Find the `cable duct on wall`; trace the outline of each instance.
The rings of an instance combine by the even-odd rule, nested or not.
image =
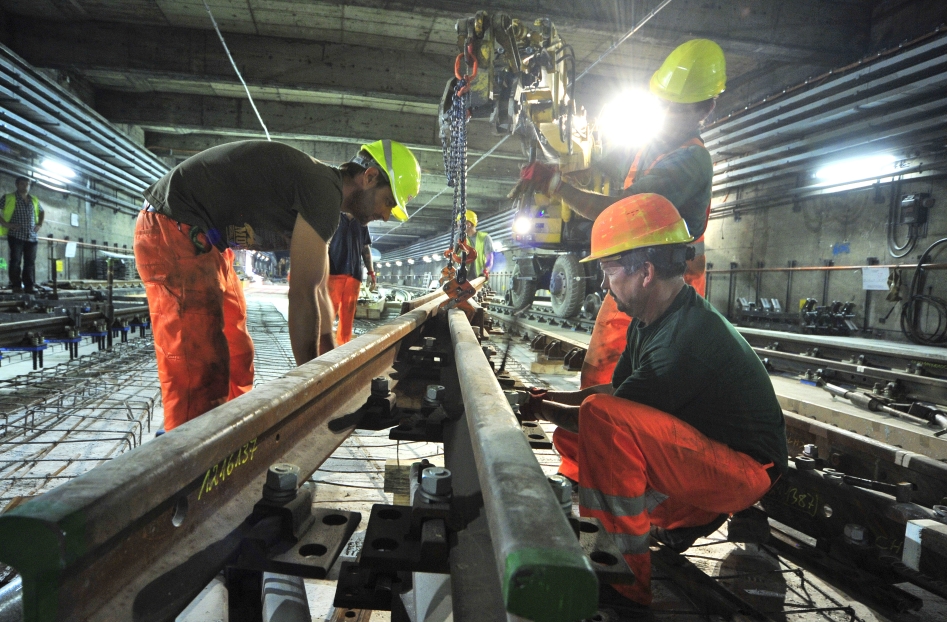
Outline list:
[[[75,181],[62,180],[61,189],[88,201],[131,214],[137,213],[141,206],[141,192],[170,169],[161,160],[133,141],[95,111],[4,46],[0,46],[0,170],[15,176],[36,171],[36,162],[48,158],[61,162],[78,173]]]

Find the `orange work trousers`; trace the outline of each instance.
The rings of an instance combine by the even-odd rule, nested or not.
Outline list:
[[[677,417],[635,402],[607,395],[592,395],[580,407],[578,443],[580,516],[597,517],[612,535],[637,579],[634,584],[613,586],[629,598],[644,605],[651,603],[650,574],[650,528],[652,524],[669,529],[705,525],[721,514],[732,514],[747,508],[760,499],[772,485],[767,468],[749,456],[711,439]]]
[[[338,316],[338,324],[336,334],[337,345],[341,345],[351,340],[354,319],[361,285],[361,281],[349,275],[329,275],[328,288],[334,311],[334,314]]]
[[[627,331],[632,318],[618,310],[615,300],[607,294],[597,315],[593,331],[580,374],[580,389],[610,383],[614,369],[627,344]],[[557,428],[553,436],[553,442],[561,458],[559,473],[578,482],[578,465],[576,460],[577,442],[573,433]],[[706,255],[700,254],[688,263],[683,279],[703,297],[706,287]]]
[[[233,250],[221,252],[210,244],[203,234],[196,237],[211,250],[199,253],[190,236],[191,227],[154,212],[142,211],[137,219],[134,246],[137,267],[144,284],[149,305],[164,411],[164,429],[170,430],[251,389],[254,375],[254,349],[247,327],[247,310],[242,288],[233,266]]]

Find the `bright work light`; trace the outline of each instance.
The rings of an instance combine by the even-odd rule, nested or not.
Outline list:
[[[815,177],[825,184],[842,184],[847,182],[889,176],[894,174],[894,166],[898,159],[894,155],[886,154],[868,156],[844,160],[827,165],[816,172]]]
[[[521,235],[526,235],[532,230],[532,220],[526,216],[518,216],[513,223],[513,229],[516,234]]]
[[[635,147],[643,145],[653,138],[661,128],[664,120],[664,111],[656,97],[647,91],[637,89],[625,91],[604,106],[597,120],[597,125],[604,140],[611,144]]]
[[[75,178],[75,172],[67,166],[59,162],[48,159],[44,159],[39,167],[42,171],[57,179],[64,180]]]

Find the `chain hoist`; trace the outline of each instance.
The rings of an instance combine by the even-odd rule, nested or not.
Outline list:
[[[473,288],[467,283],[467,265],[476,260],[476,251],[467,241],[466,230],[467,125],[469,114],[469,86],[477,71],[477,60],[472,43],[467,43],[464,53],[459,54],[455,62],[455,75],[456,79],[451,106],[448,112],[448,123],[449,131],[442,143],[447,184],[454,189],[450,239],[450,245],[445,254],[448,263],[442,271],[442,281],[445,291],[455,300],[464,300],[474,294]],[[466,62],[470,74],[461,75],[461,62]],[[455,273],[454,262],[460,264]]]

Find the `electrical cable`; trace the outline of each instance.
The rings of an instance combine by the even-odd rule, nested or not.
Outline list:
[[[887,241],[889,253],[893,258],[903,258],[912,252],[916,245],[918,238],[918,233],[915,225],[909,225],[908,234],[908,239],[903,246],[898,244],[895,238],[895,230],[898,225],[897,221],[900,215],[899,204],[899,200],[901,184],[901,177],[899,176],[898,180],[891,185],[891,198],[889,202],[889,213],[887,225]]]
[[[268,130],[257,108],[247,85],[232,56],[230,51],[206,0],[202,0],[203,5],[209,16],[213,26],[222,44],[226,54],[237,76],[244,88],[251,106],[258,120],[264,131],[267,141],[271,140]]]
[[[607,50],[581,73],[576,79],[576,82],[590,72],[590,70],[610,54],[654,17],[669,4],[673,0],[664,0],[661,4],[650,12],[637,24]]]
[[[909,291],[907,300],[902,304],[901,319],[901,327],[904,334],[911,342],[921,345],[939,346],[947,343],[947,300],[930,294],[923,294],[924,282],[924,264],[930,262],[935,250],[941,246],[947,244],[947,238],[943,238],[930,245],[921,256],[914,273]],[[936,327],[926,332],[921,327],[922,320],[921,313],[924,309],[936,311]],[[925,324],[930,324],[931,320],[927,319]]]

